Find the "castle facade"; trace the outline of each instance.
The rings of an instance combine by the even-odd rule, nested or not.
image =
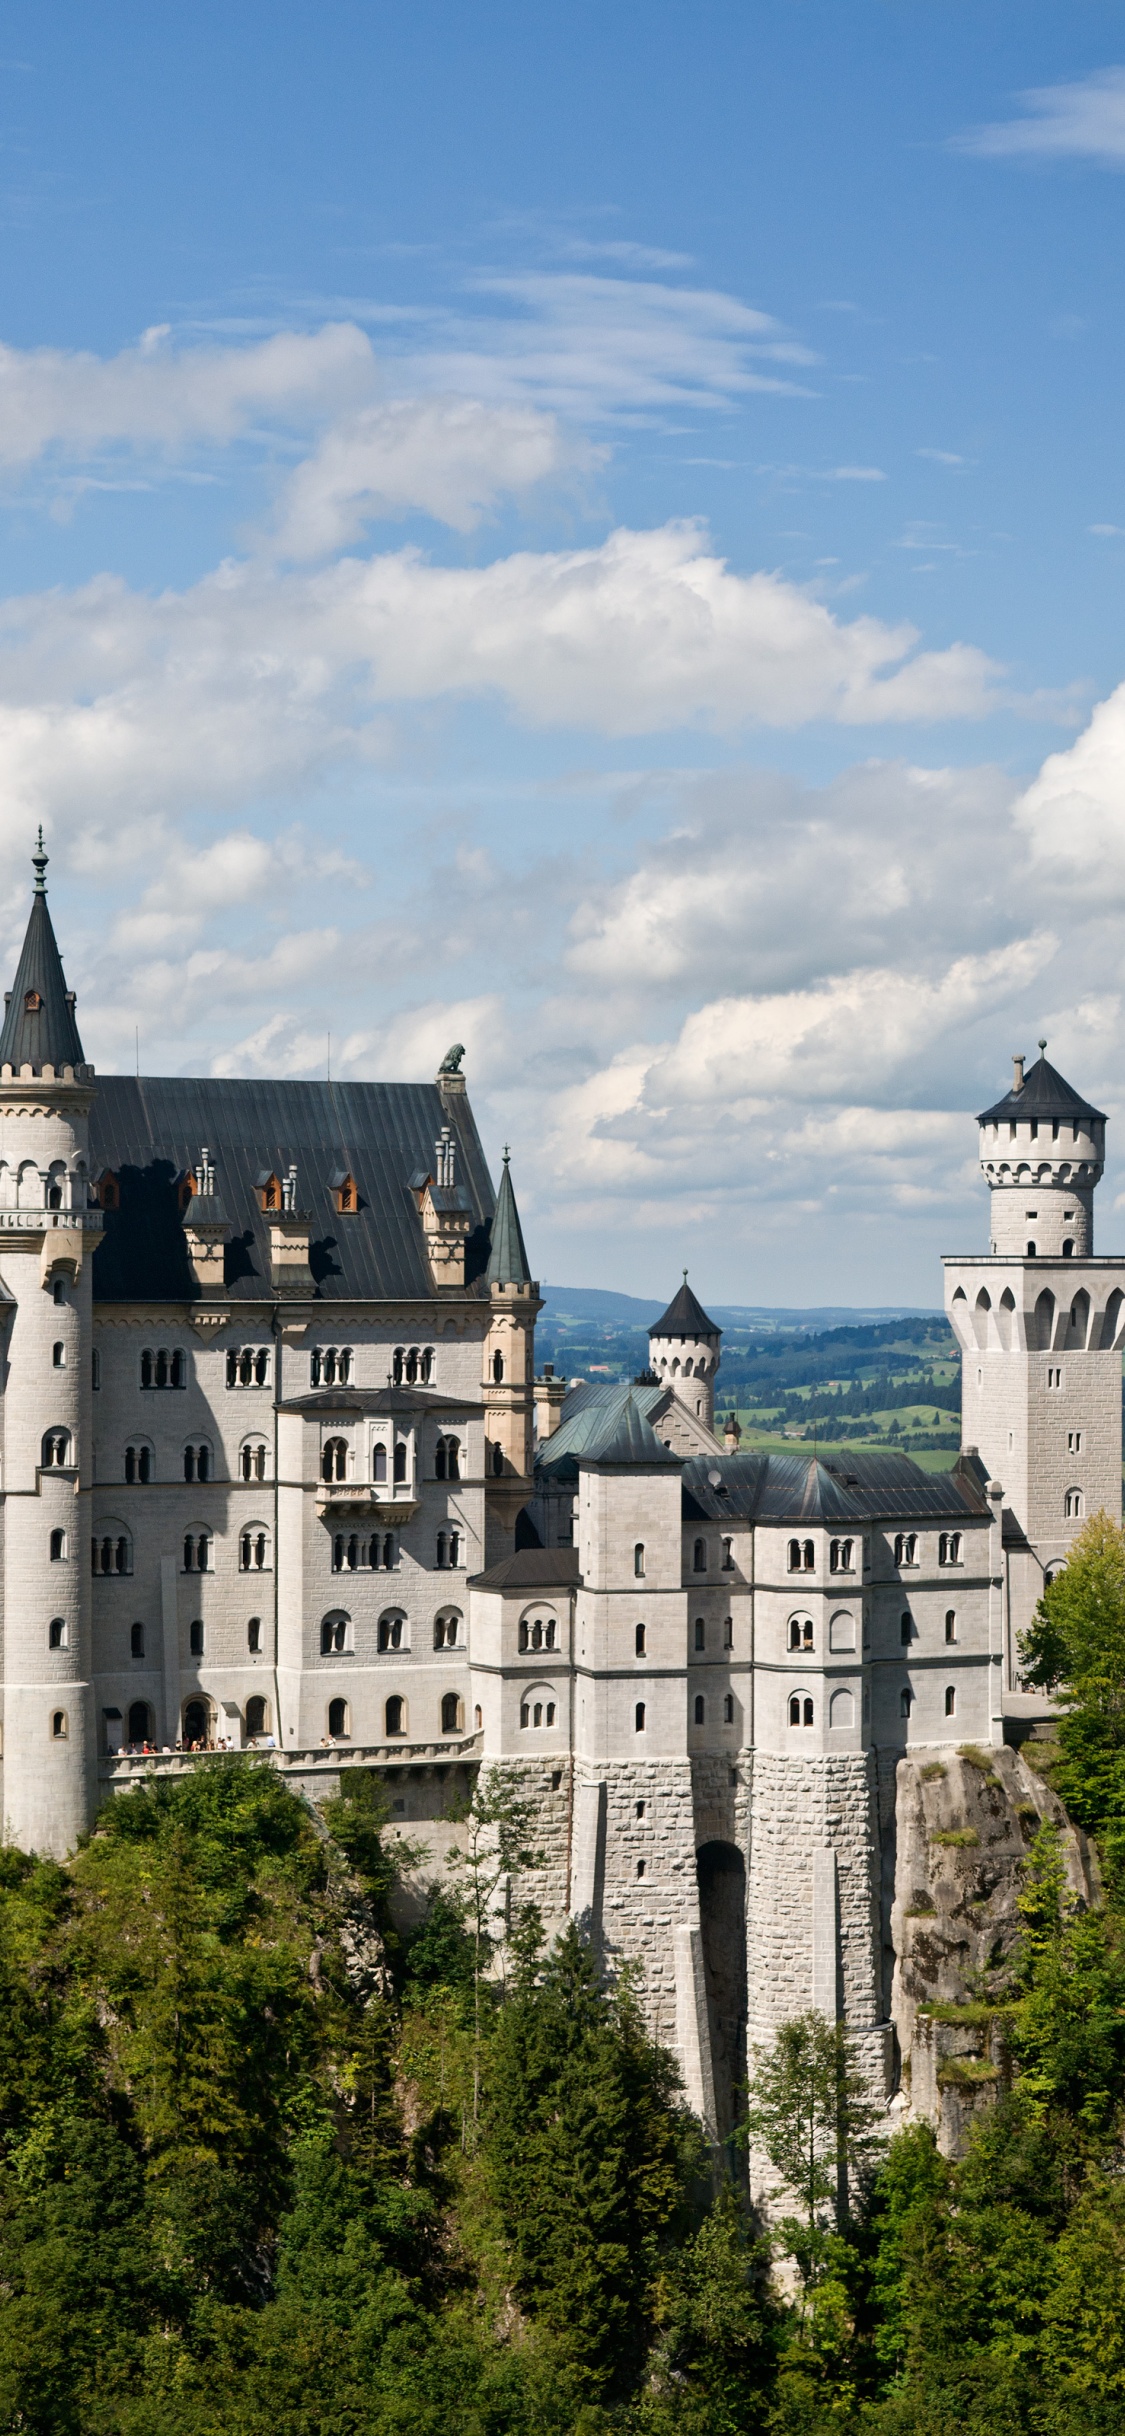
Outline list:
[[[1092,1198],[1104,1161],[1104,1120],[1041,1058],[979,1122],[992,1214],[989,1252],[946,1261],[946,1305],[962,1349],[965,1446],[950,1471],[927,1474],[903,1455],[740,1452],[736,1428],[714,1434],[720,1335],[685,1281],[651,1334],[649,1371],[630,1387],[575,1385],[535,1369],[535,1286],[506,1159],[494,1191],[455,1050],[432,1085],[97,1078],[85,1057],[48,910],[41,846],[29,924],[0,1035],[0,1514],[4,1837],[64,1855],[113,1789],[192,1766],[198,1749],[256,1747],[313,1792],[354,1764],[381,1771],[395,1816],[433,1833],[482,1762],[519,1765],[538,1800],[545,1865],[527,1885],[552,1928],[576,1914],[611,1955],[639,1961],[651,2027],[679,2052],[690,2100],[721,2134],[750,2039],[811,2004],[846,2019],[889,2088],[896,1767],[907,1752],[1001,1742],[1019,1700],[1017,1638],[1086,1512],[1120,1509],[1125,1261],[1094,1256]]]

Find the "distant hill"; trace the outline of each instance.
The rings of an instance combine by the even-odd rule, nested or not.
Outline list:
[[[940,1316],[932,1306],[829,1306],[798,1308],[758,1306],[730,1306],[704,1301],[706,1309],[722,1328],[739,1330],[819,1332],[837,1326],[883,1324],[898,1318]],[[647,1300],[608,1290],[543,1284],[540,1289],[544,1298],[544,1322],[562,1328],[595,1324],[646,1329],[667,1308],[667,1301]]]

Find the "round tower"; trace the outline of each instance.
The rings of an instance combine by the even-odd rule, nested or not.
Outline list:
[[[663,1383],[671,1386],[682,1402],[713,1431],[714,1418],[714,1381],[720,1358],[722,1330],[709,1318],[688,1285],[685,1268],[682,1285],[663,1316],[649,1329],[649,1368]]]
[[[1083,1099],[1045,1059],[1046,1040],[1039,1041],[1040,1057],[1025,1075],[1023,1055],[1014,1057],[1014,1080],[1007,1095],[979,1117],[981,1166],[990,1188],[992,1254],[1023,1259],[1089,1258],[1093,1252],[1093,1192],[1104,1170],[1106,1117]]]
[[[47,906],[41,831],[31,916],[0,1036],[0,1292],[6,1332],[3,1414],[3,1812],[5,1841],[61,1857],[73,1848],[96,1806],[96,1763],[90,1676],[91,1260],[102,1214],[88,1207],[87,1127],[94,1090],[92,1067],[86,1064]]]

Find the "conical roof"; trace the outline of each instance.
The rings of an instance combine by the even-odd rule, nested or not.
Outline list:
[[[687,1270],[683,1274],[683,1283],[662,1317],[647,1330],[649,1337],[679,1338],[705,1336],[720,1337],[723,1331],[705,1312],[687,1282]]]
[[[1096,1109],[1068,1084],[1042,1053],[1046,1044],[1040,1043],[1041,1055],[1025,1074],[1022,1090],[1011,1088],[1003,1098],[977,1118],[979,1123],[1049,1118],[1069,1121],[1085,1119],[1104,1123],[1104,1113]]]
[[[631,1466],[646,1469],[682,1468],[682,1458],[675,1455],[657,1436],[630,1388],[606,1407],[601,1427],[594,1430],[577,1454],[578,1462],[592,1465]]]
[[[510,1175],[510,1152],[505,1146],[502,1172],[491,1229],[491,1248],[484,1280],[488,1286],[529,1285],[532,1279]]]
[[[0,1039],[0,1066],[9,1065],[17,1074],[27,1065],[39,1076],[48,1065],[60,1074],[64,1067],[83,1068],[85,1060],[74,1011],[74,994],[68,991],[47,903],[45,872],[47,861],[40,829],[38,849],[32,858],[36,876],[31,912],[13,986],[5,999],[6,1012]]]

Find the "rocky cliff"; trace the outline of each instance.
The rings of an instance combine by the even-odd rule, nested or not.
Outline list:
[[[1018,1901],[1029,1847],[1046,1818],[1060,1827],[1069,1885],[1080,1902],[1089,1903],[1097,1893],[1093,1854],[1053,1791],[1020,1754],[1009,1748],[983,1750],[966,1745],[926,1759],[905,1758],[898,1764],[896,1794],[897,1851],[892,1932],[895,1955],[892,2006],[902,2077],[891,2108],[898,2119],[925,2118],[933,2124],[946,2154],[962,2150],[974,2107],[993,2097],[1008,2071],[1002,2025],[1003,1968],[1019,1935]]]

